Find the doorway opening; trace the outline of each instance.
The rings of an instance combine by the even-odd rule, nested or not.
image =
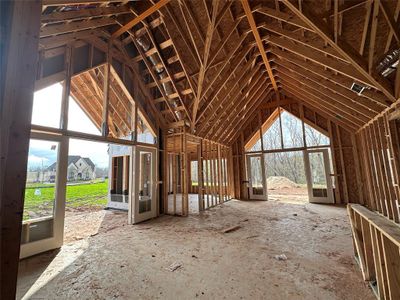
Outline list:
[[[286,202],[308,202],[309,198],[308,197],[307,183],[304,164],[303,151],[288,151],[286,152],[265,153],[264,155],[266,176],[267,178],[267,189],[269,200],[280,200]]]
[[[106,211],[103,209],[107,208],[109,185],[109,144],[70,138],[69,141],[66,184],[65,210],[64,231],[64,243],[68,243],[75,240],[83,239],[91,235],[97,234],[100,229],[110,226],[114,221],[112,217],[106,215]]]

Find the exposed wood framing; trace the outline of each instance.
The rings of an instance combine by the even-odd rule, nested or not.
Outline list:
[[[41,1],[24,1],[11,1],[1,4],[3,18],[0,22],[2,30],[2,41],[4,45],[0,54],[1,70],[0,88],[1,94],[0,116],[1,132],[0,151],[1,155],[0,180],[0,224],[1,228],[0,243],[0,299],[15,299],[21,237],[22,220],[24,205],[24,195],[27,166],[33,97],[36,69],[37,65],[41,7]]]

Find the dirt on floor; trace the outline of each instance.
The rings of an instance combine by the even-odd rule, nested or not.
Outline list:
[[[114,210],[105,210],[101,208],[93,209],[95,208],[87,208],[89,209],[72,210],[66,211],[64,229],[64,244],[66,244],[93,236],[102,233],[106,232],[111,228],[122,226],[127,223],[127,213],[122,211]]]
[[[108,211],[93,212],[95,222],[99,225],[97,234],[66,244],[58,251],[49,252],[21,261],[17,295],[18,299],[142,299],[316,299],[375,299],[372,292],[362,278],[361,273],[354,259],[350,230],[345,207],[340,207],[305,203],[300,201],[242,201],[232,200],[222,205],[188,217],[163,216],[137,225],[126,225],[127,213]],[[86,227],[92,217],[85,216]]]

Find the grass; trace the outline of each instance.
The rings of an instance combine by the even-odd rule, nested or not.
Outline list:
[[[76,183],[73,185],[68,185],[66,193],[66,208],[93,207],[102,207],[106,205],[107,201],[108,179],[103,182],[99,181],[92,183]],[[25,202],[23,219],[26,220],[30,219],[29,212],[35,214],[37,217],[42,216],[47,216],[52,214],[55,195],[55,184],[34,184],[32,185],[27,185],[25,192]],[[40,189],[40,195],[35,195],[35,190]]]

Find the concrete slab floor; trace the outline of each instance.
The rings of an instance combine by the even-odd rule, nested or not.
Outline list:
[[[188,218],[165,216],[133,226],[126,225],[126,215],[106,211],[107,224],[100,226],[99,234],[64,245],[60,250],[43,254],[21,261],[17,298],[34,299],[265,299],[375,299],[372,292],[362,280],[361,273],[354,260],[350,230],[345,208],[300,202],[264,201],[242,201],[232,200],[222,205]],[[235,231],[222,234],[223,229],[237,225],[241,227]],[[276,260],[275,255],[285,254],[288,260]],[[167,268],[174,264],[179,267],[172,272]]]

